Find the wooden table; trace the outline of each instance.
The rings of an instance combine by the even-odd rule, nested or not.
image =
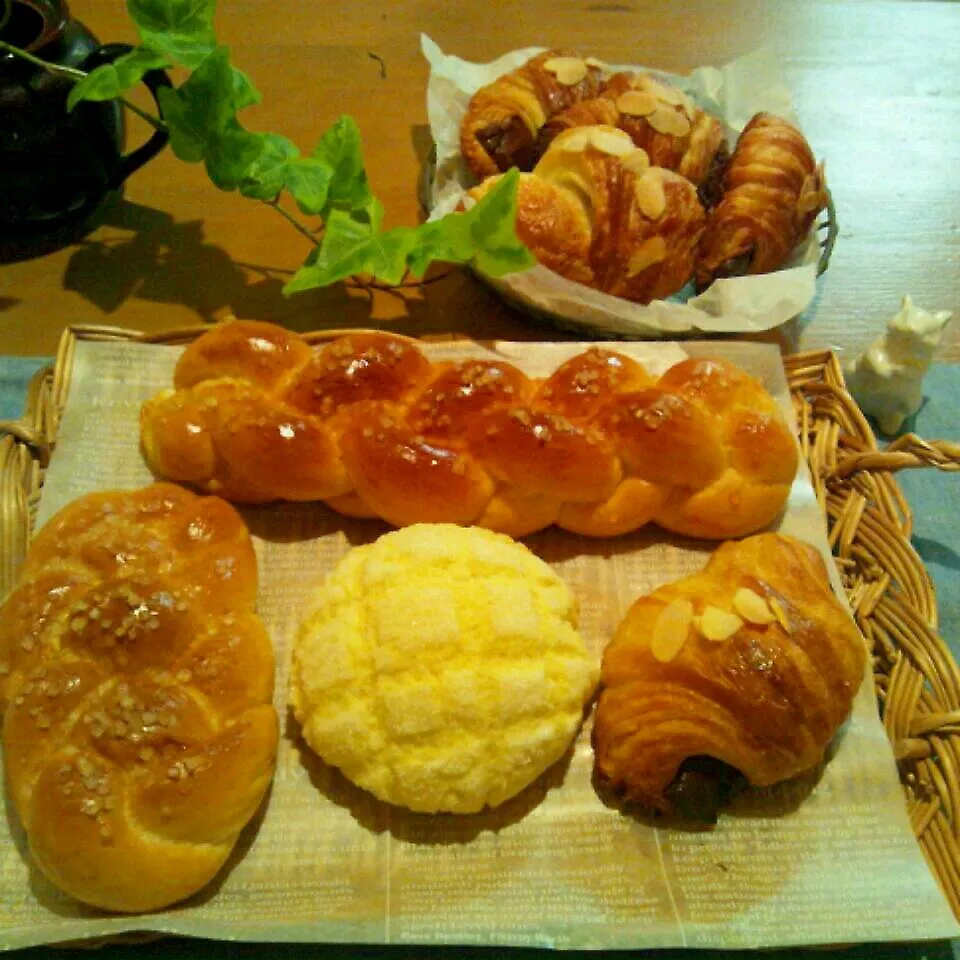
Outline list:
[[[281,132],[308,150],[338,114],[354,115],[364,135],[369,175],[393,225],[417,222],[417,180],[429,147],[424,91],[428,72],[418,45],[423,30],[448,51],[479,62],[527,44],[572,47],[612,62],[640,62],[683,73],[702,63],[723,63],[766,42],[777,47],[804,128],[818,155],[825,157],[840,226],[839,241],[795,345],[853,350],[871,340],[908,291],[922,307],[960,310],[960,4],[906,0],[685,1],[671,4],[649,0],[555,0],[538,4],[516,0],[354,0],[345,4],[326,0],[222,0],[217,31],[263,93],[263,104],[243,114],[252,129]],[[480,337],[551,338],[555,330],[534,324],[462,271],[404,299],[335,288],[284,299],[280,286],[309,250],[306,242],[269,208],[213,188],[202,169],[179,162],[168,150],[129,181],[124,201],[110,206],[106,223],[81,243],[35,259],[0,265],[0,354],[51,354],[66,323],[101,323],[155,332],[231,315],[277,321],[300,330],[375,324],[418,335],[454,331]],[[72,11],[104,40],[135,40],[120,0],[70,0]],[[951,957],[949,943],[919,947],[875,945],[854,953],[859,958]],[[187,957],[199,953],[189,941],[115,948],[119,958]],[[263,948],[204,943],[201,955],[259,957]],[[940,359],[960,362],[960,319],[948,334]],[[308,949],[288,944],[268,952],[286,960],[302,960]],[[334,957],[338,950],[309,947],[309,956]],[[143,124],[132,123],[131,141],[145,137]]]
[[[425,107],[426,64],[419,51],[419,33],[426,30],[445,50],[479,62],[527,44],[572,47],[612,62],[640,62],[683,73],[702,63],[720,64],[767,42],[777,48],[806,134],[826,165],[841,228],[832,261],[793,345],[847,349],[862,345],[879,331],[906,291],[927,309],[960,307],[960,4],[945,2],[791,2],[689,0],[673,4],[641,0],[558,0],[540,5],[514,0],[409,0],[306,3],[247,0],[220,4],[218,32],[263,93],[263,103],[243,114],[249,128],[283,133],[308,151],[325,128],[342,112],[355,116],[363,133],[371,182],[387,208],[388,226],[417,222],[417,175],[430,146]],[[129,180],[125,200],[109,207],[106,223],[79,244],[38,258],[0,266],[0,354],[50,354],[65,323],[99,323],[155,331],[228,316],[274,320],[298,329],[376,324],[418,335],[454,331],[475,335],[539,340],[558,336],[552,328],[529,321],[463,271],[403,299],[336,288],[283,298],[282,280],[304,260],[309,243],[268,207],[213,188],[201,167],[182,163],[168,150]],[[120,0],[71,0],[72,12],[104,40],[135,40]],[[954,323],[940,359],[960,361],[960,323]],[[130,139],[145,136],[137,120]]]

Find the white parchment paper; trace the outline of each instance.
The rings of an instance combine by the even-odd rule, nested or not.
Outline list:
[[[641,305],[596,291],[562,277],[541,266],[496,280],[485,277],[506,299],[522,307],[603,335],[665,338],[709,332],[744,333],[774,329],[802,312],[813,299],[820,250],[815,225],[787,265],[775,273],[717,281],[701,294],[694,297],[692,285],[667,300]],[[479,65],[445,53],[429,36],[421,35],[421,49],[430,66],[427,94],[428,119],[437,151],[436,172],[428,196],[432,220],[455,209],[466,190],[477,182],[459,154],[459,128],[470,98],[479,88],[517,67],[544,48],[535,47],[513,51],[489,63]],[[757,111],[769,111],[796,122],[790,96],[781,79],[777,62],[770,48],[762,48],[719,68],[701,66],[685,77],[638,65],[610,65],[611,70],[651,70],[688,93],[699,105],[723,120],[732,149],[737,134]]]

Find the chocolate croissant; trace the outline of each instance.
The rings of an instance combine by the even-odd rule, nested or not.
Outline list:
[[[670,295],[682,288],[693,275],[695,251],[706,220],[693,183],[675,172],[651,165],[645,151],[635,147],[628,133],[609,126],[586,126],[568,130],[558,135],[531,174],[521,174],[516,224],[517,234],[541,263],[562,276],[609,294],[644,304]],[[477,200],[498,181],[493,176],[468,193]]]
[[[538,156],[543,154],[559,133],[572,128],[600,124],[614,126],[628,133],[636,146],[646,151],[652,165],[675,171],[699,187],[705,180],[713,167],[715,158],[723,143],[723,131],[719,120],[698,107],[679,89],[648,74],[619,73],[612,76],[598,97],[577,103],[549,119],[540,131],[537,144]]]
[[[461,127],[461,152],[469,168],[479,180],[514,167],[528,172],[535,162],[535,146],[540,129],[550,117],[576,103],[596,96],[603,85],[604,73],[600,63],[557,51],[547,51],[532,58],[520,67],[478,90],[470,100]]]
[[[757,113],[741,133],[725,173],[722,199],[709,215],[698,253],[696,275],[698,287],[704,288],[716,279],[742,275],[767,273],[781,267],[809,230],[817,214],[826,206],[827,198],[822,166],[817,164],[808,143],[800,131],[783,119],[767,113]]]
[[[865,669],[866,645],[850,617],[832,592],[824,562],[814,547],[791,537],[768,532],[718,547],[702,573],[664,586],[637,600],[626,614],[604,654],[594,732],[596,772],[626,798],[648,809],[715,821],[717,807],[738,781],[763,788],[810,771],[821,763],[827,747],[849,713]]]

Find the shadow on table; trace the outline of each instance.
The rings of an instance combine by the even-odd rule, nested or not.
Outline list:
[[[370,325],[372,297],[361,289],[348,289],[343,283],[286,297],[282,291],[297,264],[278,266],[248,264],[234,261],[224,249],[206,240],[203,220],[177,221],[167,212],[117,198],[104,212],[100,225],[131,232],[129,236],[89,237],[80,240],[67,265],[63,281],[65,289],[76,292],[109,316],[131,297],[152,302],[183,305],[195,311],[208,323],[229,314],[246,319],[268,320],[298,331]],[[408,317],[395,328],[415,325],[424,306],[418,290],[398,291]]]
[[[960,570],[960,555],[947,544],[931,538],[920,536],[915,534],[912,538],[912,544],[925,561],[955,570]]]

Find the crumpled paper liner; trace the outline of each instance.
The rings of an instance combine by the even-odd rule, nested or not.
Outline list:
[[[482,277],[506,299],[527,310],[582,329],[607,336],[665,338],[704,333],[756,333],[778,327],[802,312],[814,298],[820,248],[815,225],[787,265],[775,273],[717,281],[696,297],[691,285],[667,300],[641,305],[597,291],[561,277],[542,266],[497,279]],[[429,191],[430,220],[454,210],[467,189],[476,182],[460,156],[459,127],[471,96],[482,86],[517,67],[544,48],[534,47],[513,51],[487,64],[472,63],[444,53],[428,35],[421,34],[421,49],[430,66],[427,94],[428,118],[437,153],[436,172]],[[739,131],[757,111],[769,111],[796,122],[790,96],[782,82],[772,50],[763,47],[720,68],[701,66],[686,77],[655,70],[656,74],[688,93],[699,105],[723,120],[731,148]],[[610,65],[613,70],[645,70],[643,66]]]

